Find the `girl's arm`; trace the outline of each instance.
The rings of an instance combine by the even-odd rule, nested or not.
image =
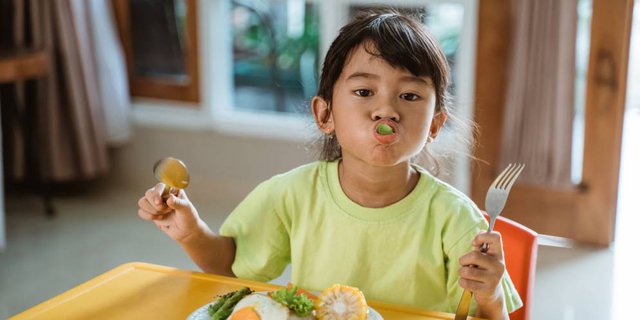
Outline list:
[[[474,250],[461,257],[459,261],[462,266],[460,270],[460,283],[461,287],[472,291],[477,304],[477,312],[475,316],[495,320],[509,319],[503,291],[501,284],[502,279],[506,270],[503,255],[501,236],[498,232],[493,231],[489,233],[483,233],[479,234],[474,238],[473,243]],[[484,253],[480,251],[483,243],[488,243],[488,251]]]
[[[234,261],[235,255],[235,244],[233,238],[216,235],[205,223],[200,220],[198,231],[194,232],[179,242],[183,249],[188,253],[191,258],[204,272],[217,274],[226,276],[235,277],[231,267]]]
[[[171,238],[180,244],[198,266],[206,272],[229,276],[234,276],[231,267],[235,258],[235,245],[232,238],[216,235],[200,218],[196,209],[189,200],[184,190],[180,190],[175,194],[170,194],[166,202],[161,196],[165,186],[161,183],[148,190],[138,202],[139,209],[138,214],[142,219],[154,222],[156,226]]]

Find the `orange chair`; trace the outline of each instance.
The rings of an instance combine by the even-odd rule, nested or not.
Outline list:
[[[529,228],[507,218],[499,216],[496,220],[494,230],[500,232],[502,237],[506,268],[523,302],[523,307],[509,314],[511,320],[521,320],[530,319],[531,313],[531,304],[533,293],[533,286],[535,278],[535,273],[537,254],[537,233]],[[484,213],[486,219],[488,220],[488,215]]]

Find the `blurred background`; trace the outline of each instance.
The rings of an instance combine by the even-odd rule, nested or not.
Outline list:
[[[482,209],[486,188],[507,162],[524,161],[528,166],[512,193],[504,215],[541,233],[531,319],[619,319],[636,314],[631,298],[640,284],[631,267],[640,219],[634,184],[640,177],[640,89],[640,14],[637,0],[520,0],[390,0],[373,2],[361,0],[90,0],[86,1],[0,0],[0,105],[2,109],[2,163],[0,196],[0,318],[10,317],[125,262],[138,261],[198,270],[182,250],[150,223],[137,219],[137,199],[156,182],[151,168],[158,159],[169,156],[181,159],[188,165],[192,180],[187,192],[205,220],[215,231],[235,205],[259,182],[317,158],[317,133],[307,106],[316,91],[324,54],[341,26],[360,9],[387,6],[418,18],[439,41],[451,67],[452,108],[459,121],[477,124],[479,132],[449,122],[432,148],[441,167],[438,176],[469,195]],[[432,169],[433,161],[420,157],[419,162]],[[287,273],[274,282],[287,283]],[[475,135],[476,144],[464,142]]]

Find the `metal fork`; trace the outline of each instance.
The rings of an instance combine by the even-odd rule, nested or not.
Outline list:
[[[517,163],[515,164],[509,164],[492,183],[487,193],[485,201],[485,208],[490,219],[488,232],[492,231],[494,227],[496,218],[499,216],[505,205],[509,192],[520,174],[526,165]],[[467,318],[472,295],[470,290],[465,289],[460,300],[455,316],[454,320],[463,320]],[[484,243],[481,248],[481,252],[485,253],[488,251],[488,247],[486,243]]]

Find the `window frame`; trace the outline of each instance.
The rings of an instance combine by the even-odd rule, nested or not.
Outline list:
[[[130,95],[134,97],[141,97],[197,103],[200,102],[199,48],[198,23],[198,0],[185,0],[186,9],[186,20],[185,29],[187,52],[185,57],[186,75],[186,81],[182,82],[174,81],[165,78],[139,75],[134,74],[133,69],[133,51],[131,29],[131,18],[129,6],[130,0],[113,0],[113,8],[118,31],[121,41],[127,65],[127,70],[130,87]],[[183,106],[197,106],[193,104],[183,104]]]

